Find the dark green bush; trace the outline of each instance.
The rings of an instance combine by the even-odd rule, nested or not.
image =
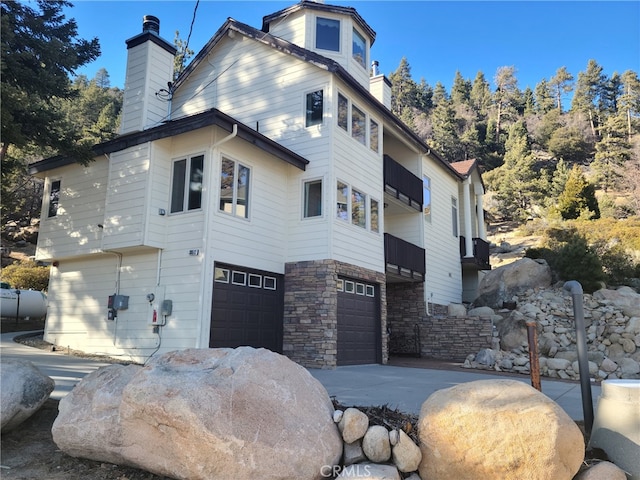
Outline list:
[[[49,267],[37,265],[35,261],[24,261],[19,263],[14,263],[3,268],[0,273],[0,280],[9,283],[12,288],[21,289],[30,289],[42,291],[48,289],[49,277]]]

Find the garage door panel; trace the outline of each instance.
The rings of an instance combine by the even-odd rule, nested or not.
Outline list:
[[[251,346],[257,348],[263,347],[278,352],[282,352],[282,330],[284,298],[282,276],[275,274],[262,272],[238,267],[228,267],[216,264],[216,268],[227,268],[232,273],[226,276],[217,274],[215,279],[223,279],[214,282],[210,343],[210,347],[226,347]],[[266,282],[262,280],[267,276],[272,280]],[[268,289],[263,286],[272,287],[275,283],[276,289]]]
[[[372,285],[367,289],[365,284],[344,279],[342,285],[348,287],[338,291],[338,328],[337,349],[338,365],[345,365],[375,363],[380,361],[380,341],[379,336],[380,322],[377,289]],[[369,291],[371,295],[363,295],[356,293]]]

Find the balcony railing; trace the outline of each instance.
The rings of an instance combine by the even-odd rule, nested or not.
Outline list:
[[[479,238],[472,238],[473,246],[473,257],[466,257],[465,237],[460,236],[460,254],[463,265],[473,266],[480,270],[490,270],[491,268],[489,260],[490,254],[489,243]]]
[[[390,234],[384,233],[384,239],[386,270],[388,274],[392,274],[397,280],[412,281],[424,281],[425,267],[425,250],[411,243],[396,237]]]
[[[423,199],[423,189],[422,180],[416,176],[400,164],[387,155],[384,155],[384,176],[385,192],[410,207],[418,211],[422,211]]]

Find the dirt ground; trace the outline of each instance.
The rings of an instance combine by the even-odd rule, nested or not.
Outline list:
[[[0,478],[22,480],[171,480],[167,477],[158,476],[142,470],[72,457],[60,451],[52,440],[51,429],[58,412],[58,400],[49,399],[40,410],[13,431],[2,434],[0,444]],[[368,407],[364,406],[356,406],[370,416],[372,424],[384,425],[388,428],[401,428],[416,440],[416,430],[417,416],[409,415],[381,406]],[[36,320],[28,321],[2,318],[0,325],[0,332],[40,330],[44,328],[44,322]],[[438,368],[447,368],[446,362],[440,362]],[[346,406],[335,404],[336,408],[346,408]],[[454,364],[448,364],[448,368],[455,368]],[[584,434],[583,426],[579,425]]]

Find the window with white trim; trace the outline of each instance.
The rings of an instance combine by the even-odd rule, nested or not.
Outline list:
[[[452,232],[454,237],[458,237],[458,203],[457,198],[453,197],[451,199],[452,225]]]
[[[322,216],[322,179],[309,181],[304,183],[304,193],[303,206],[304,210],[303,214],[303,218],[310,218]]]
[[[423,212],[427,221],[431,222],[431,181],[429,177],[423,175]]]
[[[367,64],[366,53],[366,41],[363,35],[361,35],[354,27],[353,31],[352,42],[352,55],[355,61],[359,64],[365,69]]]
[[[52,217],[57,216],[59,204],[61,189],[61,180],[55,180],[50,182],[50,186],[48,198],[47,215],[48,219]]]
[[[312,92],[306,94],[306,103],[305,126],[306,127],[322,124],[323,120],[323,90],[320,90]]]
[[[203,173],[204,161],[204,155],[199,155],[195,156],[173,161],[172,184],[170,207],[170,213],[175,213],[199,209],[201,208],[202,200]]]
[[[242,218],[248,218],[249,212],[250,178],[250,168],[238,162],[223,157],[222,162],[220,180],[220,196],[219,207],[220,211]]]
[[[349,113],[348,112],[349,104],[348,99],[341,94],[338,94],[338,111],[337,118],[338,126],[344,130],[344,131],[348,131],[348,117]]]
[[[369,132],[370,140],[370,149],[377,153],[379,152],[379,127],[377,122],[370,118]]]
[[[352,103],[351,128],[351,133],[352,137],[356,139],[360,144],[366,145],[366,116],[364,112],[354,105]]]
[[[316,17],[316,48],[330,51],[339,52],[340,50],[340,21],[335,19]]]

